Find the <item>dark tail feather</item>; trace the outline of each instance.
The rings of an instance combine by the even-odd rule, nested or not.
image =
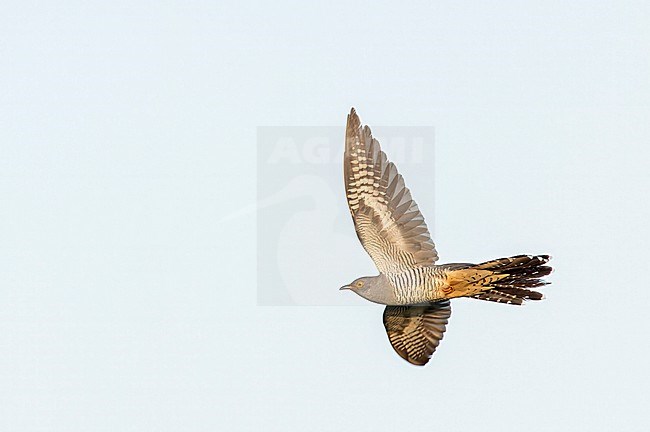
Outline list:
[[[529,288],[538,288],[551,283],[540,279],[552,272],[552,267],[544,265],[550,260],[550,256],[546,255],[533,256],[529,255],[520,255],[507,258],[503,258],[482,263],[472,267],[478,269],[491,271],[494,275],[501,276],[498,280],[491,280],[484,291],[473,296],[478,299],[503,303],[521,305],[526,300],[540,300],[544,298],[543,294]]]

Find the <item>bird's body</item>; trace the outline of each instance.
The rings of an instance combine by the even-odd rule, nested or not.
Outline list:
[[[341,288],[352,290],[364,298],[373,302],[387,305],[384,315],[384,323],[391,343],[400,356],[415,365],[425,365],[442,339],[451,312],[449,299],[463,297],[520,305],[526,300],[540,300],[544,296],[534,289],[546,284],[540,278],[549,274],[551,269],[546,263],[550,258],[546,255],[521,255],[493,260],[478,264],[450,264],[436,265],[438,255],[424,219],[396,167],[387,157],[367,126],[362,127],[354,108],[348,117],[344,163],[344,176],[348,203],[358,237],[380,272],[378,276],[360,278]]]
[[[443,287],[447,285],[445,281],[447,272],[444,266],[432,265],[434,266],[427,266],[413,267],[405,271],[394,273],[388,273],[386,276],[394,292],[395,300],[391,305],[403,305],[416,304],[441,300],[445,298]]]
[[[516,286],[501,283],[507,276],[485,268],[479,267],[488,265],[494,261],[478,265],[470,264],[450,264],[426,266],[415,266],[408,270],[396,273],[388,273],[373,277],[361,279],[375,281],[377,285],[381,285],[382,289],[371,290],[367,292],[362,289],[355,290],[358,294],[367,299],[376,303],[393,306],[404,305],[416,305],[440,301],[458,297],[472,297],[489,300],[488,296],[483,296],[486,287],[492,287],[493,301],[517,304],[516,297],[505,296]],[[532,264],[542,265],[548,260],[548,256],[537,256],[523,255],[501,260],[519,260]],[[521,299],[538,299],[532,290],[529,294],[533,297]],[[364,282],[367,287],[374,284]]]
[[[377,276],[389,289],[384,293],[375,296],[370,292],[366,298],[362,293],[361,295],[367,299],[374,302],[387,305],[411,305],[442,300],[448,298],[445,294],[444,289],[448,287],[446,280],[450,265],[433,265],[431,266],[423,266],[413,267],[404,271],[390,272]]]

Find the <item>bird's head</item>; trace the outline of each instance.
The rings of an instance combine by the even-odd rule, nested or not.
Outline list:
[[[394,291],[387,278],[383,275],[368,277],[362,277],[355,280],[351,283],[340,288],[340,290],[350,290],[362,297],[373,302],[384,304],[394,304]]]

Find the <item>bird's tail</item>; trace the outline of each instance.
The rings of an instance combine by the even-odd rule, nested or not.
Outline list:
[[[529,255],[520,255],[511,257],[498,259],[449,271],[447,277],[448,287],[450,297],[462,296],[476,298],[482,300],[521,305],[526,300],[541,300],[544,296],[537,289],[549,283],[541,279],[551,273],[552,267],[544,265],[550,260],[550,256],[546,255],[533,256]]]

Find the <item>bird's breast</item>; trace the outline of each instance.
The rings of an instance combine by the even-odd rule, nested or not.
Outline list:
[[[392,286],[396,297],[400,304],[414,304],[433,301],[442,298],[439,294],[439,288],[442,283],[440,275],[431,267],[413,267],[402,271],[391,273],[386,275]]]

